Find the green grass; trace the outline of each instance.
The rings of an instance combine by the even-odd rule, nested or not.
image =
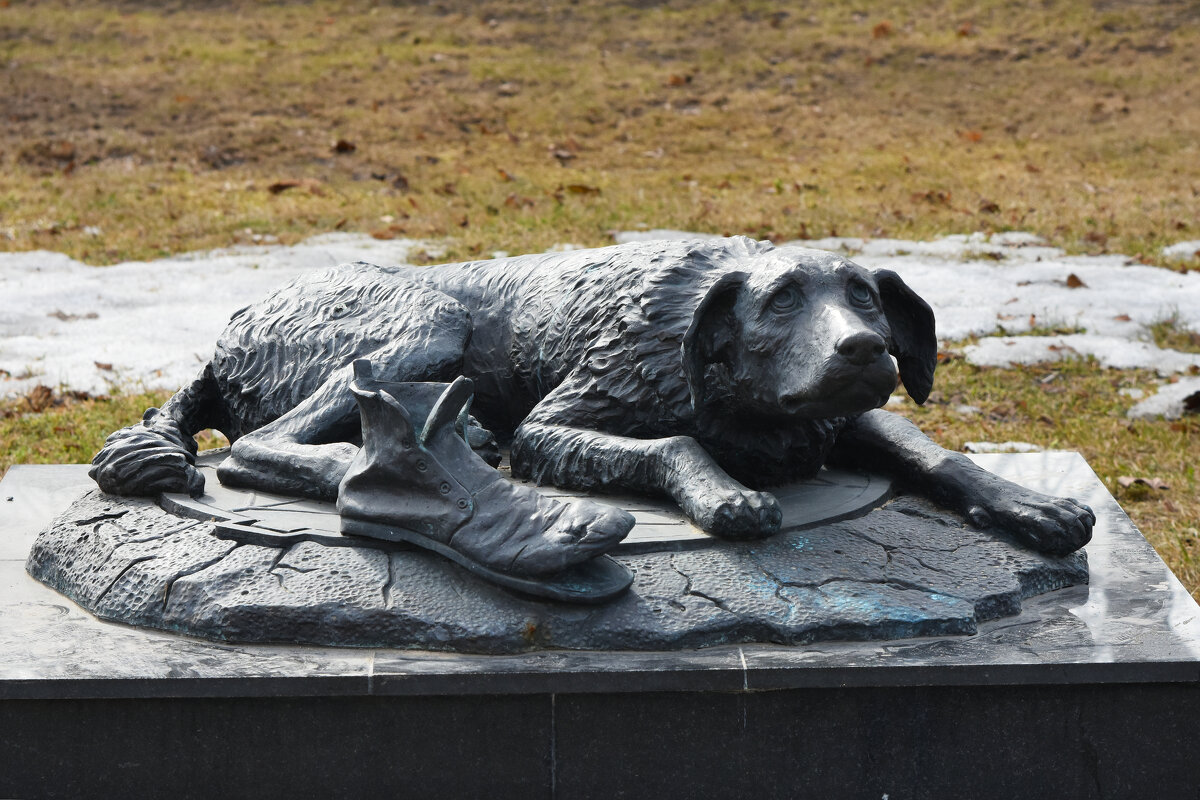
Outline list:
[[[1180,321],[1177,311],[1168,316],[1151,324],[1148,328],[1157,347],[1195,353],[1200,353],[1200,333],[1193,330]]]

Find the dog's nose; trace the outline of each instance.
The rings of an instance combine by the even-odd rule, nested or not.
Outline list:
[[[841,338],[836,347],[837,353],[851,363],[860,366],[866,366],[880,357],[886,351],[886,343],[880,335],[871,331],[860,331]]]

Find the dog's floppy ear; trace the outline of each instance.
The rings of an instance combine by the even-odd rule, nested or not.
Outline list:
[[[692,408],[698,408],[704,400],[706,391],[704,378],[706,366],[718,358],[720,353],[732,343],[735,333],[732,315],[732,305],[738,291],[745,281],[746,275],[740,272],[724,273],[708,288],[695,310],[682,342],[682,359],[683,369],[691,397]]]
[[[910,397],[920,405],[926,400],[932,388],[937,358],[937,344],[934,315],[931,307],[905,284],[898,274],[890,270],[881,269],[874,272],[891,335],[890,350],[897,359],[901,378]]]

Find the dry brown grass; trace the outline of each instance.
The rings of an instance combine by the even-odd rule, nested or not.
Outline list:
[[[543,4],[504,1],[373,7],[361,3],[173,5],[12,1],[0,9],[0,152],[0,247],[60,249],[95,263],[228,244],[262,233],[292,239],[335,228],[452,239],[450,256],[543,249],[556,242],[607,243],[609,230],[645,224],[780,238],[830,235],[926,237],[942,233],[1015,228],[1035,231],[1073,250],[1125,252],[1154,260],[1161,243],[1196,234],[1200,212],[1200,13],[1191,1],[1093,6],[1085,2],[933,2],[909,11],[884,2],[775,3]]]

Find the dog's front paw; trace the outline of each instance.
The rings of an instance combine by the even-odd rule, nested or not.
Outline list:
[[[967,517],[974,526],[981,528],[998,528],[1038,551],[1053,555],[1066,555],[1079,549],[1090,541],[1096,517],[1089,507],[1068,498],[1053,497],[1029,491],[1021,493],[1007,492],[985,504],[974,505],[968,510]]]
[[[730,540],[748,540],[766,538],[779,532],[782,520],[782,512],[776,498],[769,493],[744,490],[712,490],[696,498],[694,512],[689,514],[697,525],[709,534]]]

